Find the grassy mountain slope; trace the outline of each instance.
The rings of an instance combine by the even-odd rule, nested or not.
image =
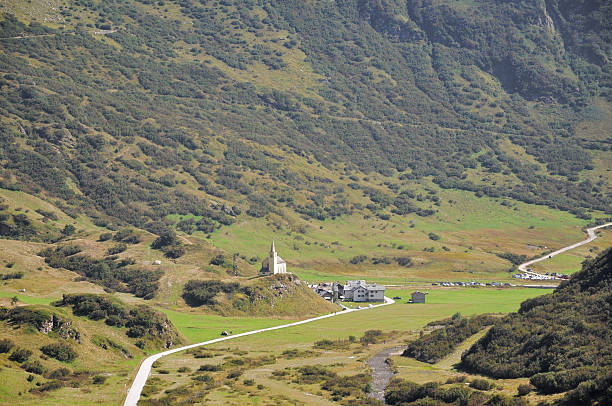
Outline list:
[[[99,223],[126,222],[151,229],[169,214],[190,214],[206,217],[202,230],[233,222],[238,210],[258,218],[282,207],[312,218],[335,217],[359,209],[349,191],[329,194],[312,170],[318,163],[349,178],[375,170],[388,177],[398,173],[405,181],[429,177],[439,185],[546,204],[584,214],[584,209],[609,210],[609,186],[581,180],[581,172],[596,170],[589,149],[607,150],[607,140],[580,140],[574,130],[596,97],[608,97],[606,18],[598,26],[585,22],[608,10],[603,2],[594,9],[526,1],[513,8],[492,0],[478,9],[466,1],[423,6],[418,2],[292,2],[155,3],[136,2],[59,4],[54,22],[34,21],[22,10],[19,15],[29,26],[5,14],[2,26],[3,62],[3,184],[60,199],[76,212],[88,211]],[[353,186],[364,191],[374,212],[387,206],[400,214],[428,211],[413,197],[394,188],[388,198],[358,179]],[[576,37],[584,25],[593,31],[583,47],[565,46],[565,36]],[[554,8],[562,30],[546,12]],[[513,148],[521,153],[517,158],[508,153]],[[10,2],[4,9],[19,12]],[[579,12],[581,18],[561,18]]]
[[[135,331],[143,326],[146,313],[139,313],[140,321],[130,315],[131,327],[114,326],[96,316],[88,318],[83,310],[86,303],[81,299],[81,312],[73,312],[69,307],[45,304],[25,305],[19,301],[17,306],[9,304],[8,300],[0,299],[0,345],[1,378],[0,401],[4,404],[56,404],[60,403],[79,404],[91,404],[90,394],[94,390],[97,398],[107,404],[118,404],[124,395],[114,389],[128,382],[130,373],[137,364],[140,357],[148,351],[162,350],[168,342],[162,340],[172,337],[170,344],[179,344],[174,328],[164,315],[155,316],[160,330]],[[121,319],[127,320],[129,312],[134,310],[114,301],[115,308],[123,311]],[[93,312],[93,307],[87,310]]]
[[[462,357],[460,368],[500,378],[530,377],[531,383],[544,393],[556,393],[570,391],[562,402],[569,404],[586,404],[596,400],[603,404],[610,403],[609,388],[612,370],[611,338],[609,329],[610,321],[612,262],[612,249],[608,249],[595,258],[584,263],[583,270],[557,288],[554,293],[528,300],[522,303],[518,313],[511,314],[499,322]]]
[[[339,2],[147,2],[3,2],[1,65],[2,75],[0,192],[10,207],[1,213],[0,235],[43,243],[73,238],[62,230],[71,224],[82,241],[130,224],[146,231],[141,244],[130,244],[120,256],[149,261],[163,258],[147,246],[169,227],[177,231],[184,247],[164,246],[164,253],[185,254],[173,265],[164,263],[159,284],[164,303],[180,303],[180,287],[222,249],[227,261],[237,251],[241,276],[254,276],[270,239],[277,239],[291,267],[306,279],[358,277],[394,282],[406,279],[429,280],[452,275],[464,278],[505,278],[512,264],[496,255],[507,251],[532,256],[577,240],[588,216],[603,217],[610,207],[608,63],[606,3],[593,3],[593,8],[565,2],[523,2],[512,8],[498,1],[421,3],[351,1]],[[30,205],[34,211],[51,204],[60,217],[57,221],[40,213],[25,213],[38,232],[13,233],[21,202],[35,197],[43,200]],[[121,242],[110,241],[93,244],[83,241],[97,258]],[[561,212],[557,209],[569,209],[583,220]]]

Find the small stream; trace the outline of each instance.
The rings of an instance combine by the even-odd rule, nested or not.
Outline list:
[[[376,354],[374,357],[367,361],[367,363],[372,370],[372,391],[367,395],[370,397],[384,402],[384,392],[390,381],[394,375],[389,364],[385,361],[391,356],[400,354],[408,347],[404,346],[398,346],[396,347],[388,348]]]

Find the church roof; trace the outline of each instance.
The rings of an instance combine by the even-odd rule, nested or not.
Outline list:
[[[277,263],[279,264],[283,264],[287,262],[280,257],[277,257]]]

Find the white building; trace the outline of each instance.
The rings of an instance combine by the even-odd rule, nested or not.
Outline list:
[[[271,247],[268,258],[264,259],[262,263],[262,272],[266,273],[275,274],[286,273],[286,262],[276,253],[274,241],[272,241]]]
[[[343,294],[346,300],[357,302],[361,302],[384,301],[385,286],[374,284],[368,284],[363,280],[355,280],[351,281],[348,281],[344,287]]]

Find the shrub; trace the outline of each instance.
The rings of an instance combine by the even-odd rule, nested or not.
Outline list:
[[[200,366],[199,371],[205,371],[214,372],[222,370],[220,369],[222,368],[218,365],[206,364]]]
[[[436,241],[440,240],[440,236],[432,232],[431,231],[428,235],[429,239],[434,240],[432,241]]]
[[[191,379],[193,379],[193,380],[210,384],[214,383],[214,380],[211,375],[207,374],[200,374],[202,375],[197,375]]]
[[[14,344],[11,340],[7,339],[3,339],[1,340],[0,341],[0,353],[6,353],[10,351],[14,345]]]
[[[64,367],[60,367],[60,368],[54,370],[49,373],[46,377],[49,379],[63,379],[69,376],[71,373],[70,369]]]
[[[523,396],[528,394],[533,390],[533,386],[529,384],[520,384],[518,387],[518,396]]]
[[[15,362],[22,363],[28,360],[32,353],[30,350],[21,348],[16,348],[11,354],[8,359]]]
[[[23,364],[22,363],[22,368],[24,368],[27,372],[34,373],[39,375],[43,375],[46,369],[45,368],[38,360],[33,360],[35,361],[30,361]]]
[[[93,384],[97,385],[101,385],[105,383],[107,379],[107,376],[101,375],[95,375],[92,380]]]
[[[220,266],[224,264],[225,260],[224,256],[221,254],[219,254],[211,259],[210,262],[211,265],[215,265]]]
[[[121,243],[109,248],[107,252],[107,255],[113,255],[118,254],[127,250],[127,246],[125,243]]]
[[[58,390],[65,385],[60,381],[54,380],[55,381],[50,381],[42,384],[42,385],[35,389],[31,390],[31,392],[45,392],[54,390]]]
[[[485,379],[475,379],[468,385],[472,388],[479,390],[485,391],[490,389],[495,386],[494,385],[493,383]]]
[[[102,242],[110,240],[112,237],[112,233],[103,233],[99,235],[98,241]]]
[[[363,334],[365,335],[360,338],[360,342],[364,345],[366,346],[369,344],[374,344],[378,342],[383,336],[383,334],[381,330],[368,330]]]
[[[77,353],[70,345],[63,343],[52,343],[42,347],[40,349],[45,355],[63,362],[69,362],[73,360],[77,357]]]

